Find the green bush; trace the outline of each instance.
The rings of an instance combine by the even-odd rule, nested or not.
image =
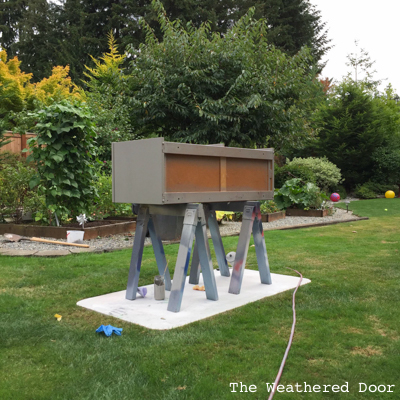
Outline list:
[[[42,200],[35,190],[30,189],[29,184],[30,179],[36,174],[36,170],[33,166],[28,164],[18,156],[11,153],[3,153],[3,161],[0,165],[0,219],[4,220],[5,217],[14,218],[14,222],[21,223],[23,214],[29,211],[35,211],[40,205]]]
[[[305,183],[316,183],[316,177],[312,170],[308,166],[291,164],[286,164],[280,167],[275,164],[275,170],[274,174],[275,188],[280,188],[284,185],[287,180],[294,178],[299,178]]]
[[[285,209],[291,207],[307,210],[308,209],[320,209],[325,201],[329,198],[323,193],[320,190],[315,184],[309,182],[305,184],[298,178],[297,178],[286,181],[285,184],[280,189],[276,189],[275,192],[274,200],[277,206],[281,209]]]
[[[398,137],[397,140],[393,137],[393,143],[386,147],[377,148],[372,155],[372,159],[375,161],[375,166],[372,180],[375,182],[380,182],[386,184],[381,187],[377,192],[383,192],[395,185],[397,186],[396,192],[398,190],[398,186],[400,186],[400,140]]]
[[[306,158],[295,158],[287,164],[290,166],[294,167],[294,166],[306,168],[311,171],[315,176],[315,181],[313,181],[320,189],[327,192],[331,191],[335,187],[343,181],[341,173],[339,168],[325,157],[319,158],[311,157]]]
[[[112,179],[111,175],[101,174],[100,175],[95,183],[95,186],[99,196],[95,202],[89,207],[89,210],[87,215],[89,220],[94,220],[103,219],[112,216],[133,216],[131,204],[123,203],[112,203]]]
[[[1,153],[2,159],[1,157],[0,170],[8,166],[16,167],[19,163],[25,162],[25,159],[19,154],[14,153],[9,151],[5,151]]]
[[[380,193],[384,195],[388,190],[392,190],[395,194],[397,197],[399,194],[399,192],[400,190],[398,185],[382,185],[384,186],[384,190],[381,192]]]
[[[377,193],[373,190],[373,185],[369,182],[362,185],[357,185],[355,191],[355,196],[362,199],[373,199],[377,197]]]
[[[380,195],[384,195],[386,191],[391,190],[398,194],[399,188],[397,185],[389,183],[383,183],[372,181],[368,181],[365,185],[373,190],[378,196]]]
[[[384,195],[386,191],[391,190],[398,196],[399,189],[397,185],[379,183],[373,181],[369,181],[361,185],[356,186],[355,195],[360,198],[367,199],[377,198],[375,197]]]
[[[93,165],[93,159],[95,155],[94,141],[95,137],[94,124],[87,108],[82,102],[73,104],[64,100],[34,114],[38,122],[35,130],[37,137],[28,140],[30,150],[32,154],[27,159],[36,161],[37,173],[30,181],[31,188],[38,186],[38,192],[45,195],[47,208],[51,213],[55,213],[59,219],[64,220],[86,212],[97,196],[96,190],[93,184],[95,180],[95,169]]]
[[[0,119],[0,148],[6,145],[12,141],[10,139],[5,137],[4,134],[5,134],[4,123],[3,119]],[[4,157],[4,153],[1,153],[0,156],[0,162]]]

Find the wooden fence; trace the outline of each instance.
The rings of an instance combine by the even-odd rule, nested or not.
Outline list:
[[[0,148],[0,152],[3,152],[7,151],[15,153],[20,154],[25,157],[26,157],[28,153],[27,152],[23,153],[22,152],[23,149],[28,147],[27,144],[27,140],[33,137],[36,137],[36,134],[27,132],[26,134],[20,134],[14,133],[10,131],[8,131],[4,134],[4,138],[7,140],[11,140],[11,142],[7,144]]]

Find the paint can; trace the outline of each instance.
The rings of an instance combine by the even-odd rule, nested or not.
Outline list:
[[[154,299],[157,300],[164,300],[165,298],[165,285],[164,276],[158,275],[154,277]]]
[[[84,235],[85,232],[84,231],[74,230],[70,230],[72,231],[67,231],[67,243],[83,243]]]

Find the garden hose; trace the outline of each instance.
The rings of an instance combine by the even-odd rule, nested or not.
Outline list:
[[[269,397],[268,396],[268,400],[272,400],[273,397],[276,391],[276,389],[279,383],[283,370],[293,339],[295,328],[296,321],[295,300],[295,295],[303,279],[303,277],[301,273],[296,270],[286,267],[290,269],[300,275],[300,279],[293,293],[292,300],[293,321],[292,326],[291,332],[288,344],[279,370],[273,385],[272,391]]]

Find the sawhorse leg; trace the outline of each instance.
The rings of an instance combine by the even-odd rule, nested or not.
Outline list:
[[[242,225],[239,238],[229,289],[229,293],[236,294],[240,293],[250,240],[251,231],[253,231],[254,240],[256,251],[257,259],[261,282],[265,284],[271,284],[271,279],[265,243],[259,206],[259,202],[246,202],[244,209],[242,220]]]
[[[264,233],[262,223],[260,207],[260,203],[256,201],[255,206],[255,216],[253,224],[253,237],[255,246],[257,261],[261,282],[261,283],[266,284],[272,284],[268,258],[265,241]]]
[[[206,222],[204,212],[203,213],[200,205],[199,210],[199,220],[197,224],[195,234],[198,252],[199,257],[203,276],[203,280],[205,288],[206,294],[206,298],[214,301],[218,300],[218,296],[212,260],[211,258],[209,244],[207,234]]]
[[[227,263],[224,249],[215,212],[211,210],[204,204],[204,210],[205,216],[208,222],[209,227],[211,236],[213,243],[218,265],[220,270],[221,275],[228,277],[230,276],[229,268]],[[195,242],[190,271],[189,283],[194,284],[198,284],[199,280],[200,270],[200,263],[197,246],[197,243]]]
[[[205,211],[208,222],[209,227],[211,236],[212,239],[217,260],[221,275],[224,276],[229,277],[230,273],[226,258],[226,256],[220,233],[215,211],[209,210],[208,207],[205,210]]]
[[[140,207],[138,212],[135,235],[133,245],[131,259],[126,292],[126,299],[131,300],[135,300],[137,291],[140,272],[142,258],[145,238],[146,237],[147,229],[149,218],[149,209],[146,207]]]
[[[165,286],[166,290],[171,290],[171,282],[169,270],[166,266],[166,260],[163,246],[156,227],[153,220],[150,215],[148,207],[138,206],[138,212],[135,235],[132,252],[126,293],[126,299],[131,300],[135,300],[138,287],[144,244],[147,231],[149,228],[150,235],[157,264],[160,275],[164,275],[165,279]]]
[[[161,239],[157,232],[159,232],[156,226],[156,223],[150,215],[148,227],[150,235],[155,256],[159,272],[160,275],[164,276],[165,284],[165,289],[169,292],[171,289],[171,280],[169,270],[167,267],[167,263],[163,246]]]
[[[190,270],[189,283],[192,284],[197,284],[199,283],[200,269],[200,262],[197,244],[197,242],[195,241],[192,259]]]
[[[201,264],[206,292],[206,297],[211,300],[217,300],[218,296],[213,268],[208,246],[208,242],[206,232],[204,212],[202,205],[193,204],[189,204],[186,210],[183,226],[181,240],[179,248],[168,306],[168,311],[176,312],[180,311],[187,272],[189,264],[193,241],[194,236],[196,236],[198,255]]]

